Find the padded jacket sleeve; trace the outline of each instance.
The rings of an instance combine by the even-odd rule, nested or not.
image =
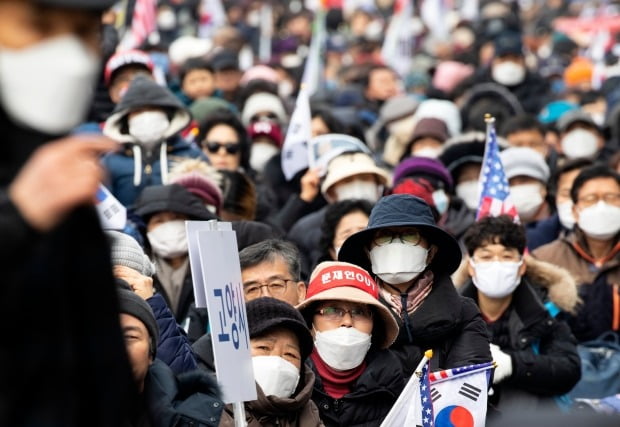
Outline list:
[[[159,294],[156,294],[147,300],[155,315],[159,330],[159,341],[157,351],[157,358],[166,363],[172,370],[176,374],[190,371],[197,368],[196,360],[191,346],[183,329],[177,324],[174,316],[168,307],[163,297]]]

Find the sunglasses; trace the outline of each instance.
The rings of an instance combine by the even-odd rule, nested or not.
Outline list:
[[[237,154],[240,150],[240,144],[235,142],[231,143],[209,142],[204,142],[203,145],[210,153],[214,154],[220,151],[221,147],[225,148],[226,152],[231,155]]]

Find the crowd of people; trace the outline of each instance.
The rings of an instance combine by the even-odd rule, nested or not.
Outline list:
[[[500,0],[406,2],[397,0],[253,1],[162,0],[154,2],[154,28],[133,46],[145,3],[138,0],[0,0],[0,249],[3,277],[0,281],[3,344],[0,348],[0,426],[233,426],[239,413],[220,399],[208,310],[196,306],[185,221],[227,221],[236,233],[257,398],[244,404],[247,426],[380,426],[428,349],[432,371],[496,362],[488,389],[488,424],[507,425],[519,419],[534,426],[533,413],[543,425],[618,425],[620,380],[601,392],[584,372],[584,346],[602,336],[620,339],[620,1],[558,0],[544,2]],[[318,167],[302,165],[288,177],[285,147],[298,95],[315,59],[317,63],[310,100],[309,138],[327,142]],[[493,116],[507,188],[517,215],[477,216],[488,134],[486,114]],[[101,183],[128,210],[124,229],[109,231],[94,209]],[[409,10],[395,51],[387,44],[404,10]]]

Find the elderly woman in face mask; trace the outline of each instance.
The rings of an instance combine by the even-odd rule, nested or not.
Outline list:
[[[433,349],[434,355],[431,361],[431,368],[435,370],[491,361],[486,326],[476,306],[470,299],[459,296],[450,277],[461,263],[461,252],[458,244],[454,238],[436,225],[430,207],[422,199],[409,195],[400,194],[383,197],[373,208],[367,228],[349,237],[342,246],[338,258],[361,266],[376,275],[381,303],[390,311],[400,326],[400,334],[391,348],[400,358],[405,372],[411,374],[420,360],[424,350]]]
[[[325,262],[318,265],[311,276],[306,299],[297,306],[312,329],[315,347],[308,362],[317,376],[312,397],[319,409],[321,418],[326,426],[379,425],[397,399],[405,384],[404,377],[396,356],[386,349],[398,335],[398,326],[389,312],[378,300],[379,288],[367,272],[361,268],[351,264],[340,262]]]
[[[301,315],[294,307],[283,301],[268,297],[262,297],[246,303],[252,360],[257,392],[257,400],[245,402],[246,420],[248,427],[271,426],[312,427],[323,426],[317,407],[311,399],[315,376],[311,369],[304,363],[313,349],[312,336]],[[235,426],[232,407],[228,406],[223,414],[220,423],[221,427]]]

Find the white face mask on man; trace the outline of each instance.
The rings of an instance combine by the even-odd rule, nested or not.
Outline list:
[[[2,105],[11,118],[17,122],[38,131],[56,135],[68,132],[82,121],[89,107],[99,67],[99,59],[76,35],[66,35],[52,38],[27,48],[15,50],[0,47],[0,98]]]
[[[492,78],[499,84],[509,87],[518,85],[524,81],[526,74],[526,70],[523,65],[512,61],[504,61],[504,62],[497,64],[492,67]]]
[[[270,143],[266,142],[255,142],[251,144],[250,165],[256,172],[263,172],[268,161],[279,152],[279,148]]]
[[[520,283],[519,269],[524,261],[514,262],[497,261],[489,262],[481,262],[475,263],[471,258],[469,261],[474,270],[475,274],[472,278],[474,284],[481,293],[491,298],[502,298],[511,294]]]
[[[373,273],[375,274],[385,282],[394,285],[409,282],[418,276],[427,267],[428,250],[418,245],[393,241],[390,243],[372,248],[369,254]]]
[[[463,200],[466,206],[470,209],[474,210],[478,208],[480,194],[478,181],[470,180],[472,181],[465,181],[458,184],[455,189],[456,195]]]
[[[598,148],[598,141],[596,135],[592,132],[585,129],[579,128],[570,131],[564,135],[561,141],[561,146],[564,156],[569,159],[582,158],[593,158],[597,154]]]
[[[129,134],[135,138],[136,142],[147,147],[151,147],[157,143],[164,139],[164,135],[170,124],[170,122],[166,114],[162,111],[145,111],[135,115],[128,120]]]
[[[381,195],[382,189],[376,183],[368,181],[358,180],[357,179],[347,183],[337,184],[334,188],[334,193],[335,191],[337,201],[340,201],[352,199],[362,199],[374,203],[378,201]]]
[[[580,210],[578,222],[579,227],[584,231],[586,235],[592,238],[602,240],[608,240],[615,236],[620,230],[620,207],[611,205],[601,200],[594,205]]]
[[[153,230],[147,233],[147,237],[154,253],[163,258],[172,258],[187,254],[188,250],[187,238],[184,220],[172,220],[156,226]]]
[[[573,212],[573,204],[571,200],[566,201],[561,203],[557,205],[557,211],[560,222],[565,229],[571,230],[576,223]]]
[[[519,215],[519,217],[525,221],[529,221],[534,219],[544,201],[541,192],[541,184],[535,183],[530,184],[524,184],[512,186],[510,188],[510,195]]]
[[[252,361],[255,381],[256,381],[266,396],[275,396],[281,398],[288,398],[292,396],[296,389],[300,378],[300,370],[290,362],[279,356],[253,356]]]
[[[315,346],[320,357],[330,367],[337,370],[350,370],[360,365],[363,361],[367,353],[371,346],[371,335],[364,333],[353,327],[340,327],[338,328],[322,332],[315,331]]]

